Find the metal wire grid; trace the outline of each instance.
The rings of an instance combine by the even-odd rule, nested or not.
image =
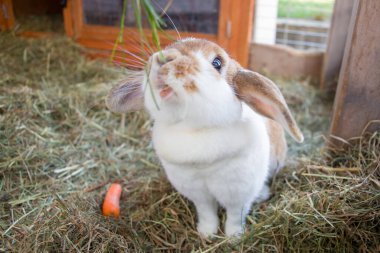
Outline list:
[[[219,0],[210,0],[206,1],[202,0],[194,0],[190,1],[186,0],[176,0],[172,1],[166,0],[153,0],[153,6],[160,15],[167,6],[166,13],[161,16],[167,25],[164,29],[174,29],[173,22],[178,30],[182,32],[194,32],[212,34],[216,34],[218,29],[219,7]],[[120,20],[122,13],[123,0],[83,0],[83,6],[85,22],[88,24],[110,26],[116,26],[120,24]],[[125,21],[125,25],[131,27],[136,27],[136,22],[133,7],[131,1],[128,1],[127,10]],[[149,26],[146,18],[143,13],[143,26],[148,28]]]
[[[291,1],[287,1],[286,9],[286,17],[279,18],[277,19],[276,40],[276,44],[281,44],[290,46],[299,49],[310,49],[324,51],[326,46],[334,2],[334,0],[297,0]],[[305,5],[301,6],[301,3],[308,2],[312,4],[316,2],[322,2],[326,4],[325,8]],[[294,18],[294,12],[298,12],[301,16],[305,13],[312,13],[308,19],[302,18]]]

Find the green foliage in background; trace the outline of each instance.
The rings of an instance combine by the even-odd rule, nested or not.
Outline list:
[[[329,20],[332,15],[334,3],[334,0],[279,0],[278,7],[278,17],[281,18],[307,19],[316,20]]]

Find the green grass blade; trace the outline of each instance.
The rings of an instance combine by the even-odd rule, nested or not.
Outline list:
[[[112,62],[114,58],[118,44],[123,42],[123,38],[125,23],[125,19],[128,2],[127,1],[129,0],[123,0],[123,6],[121,19],[120,24],[120,30],[118,35],[115,41],[112,51],[110,59],[110,62]]]

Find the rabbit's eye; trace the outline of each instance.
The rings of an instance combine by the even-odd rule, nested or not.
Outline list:
[[[219,71],[221,70],[222,64],[221,59],[218,57],[217,57],[213,60],[212,64],[215,69]]]

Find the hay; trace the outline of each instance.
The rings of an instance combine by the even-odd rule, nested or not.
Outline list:
[[[21,15],[17,16],[16,26],[13,30],[17,33],[25,31],[42,32],[50,32],[64,34],[63,19],[62,14],[47,14],[43,15]]]
[[[306,137],[306,143],[300,146],[291,141],[289,164],[272,183],[273,197],[267,202],[254,206],[246,226],[247,232],[240,242],[231,242],[222,237],[211,240],[200,239],[195,230],[195,214],[193,205],[174,191],[163,175],[158,161],[152,149],[149,134],[150,123],[144,113],[127,114],[126,127],[120,126],[121,117],[108,111],[105,107],[103,98],[108,90],[120,76],[120,72],[100,62],[88,61],[81,56],[81,49],[65,38],[59,37],[49,40],[26,40],[2,33],[0,37],[0,214],[1,243],[0,251],[19,252],[147,252],[155,251],[172,252],[184,251],[215,252],[284,252],[294,251],[373,252],[379,249],[380,181],[380,134],[365,136],[353,142],[347,151],[330,150],[326,159],[322,156],[323,134],[327,130],[330,105],[324,97],[309,86],[307,81],[278,81]],[[106,189],[107,181],[122,180],[126,189],[122,198],[122,218],[118,220],[100,215],[100,205]]]

